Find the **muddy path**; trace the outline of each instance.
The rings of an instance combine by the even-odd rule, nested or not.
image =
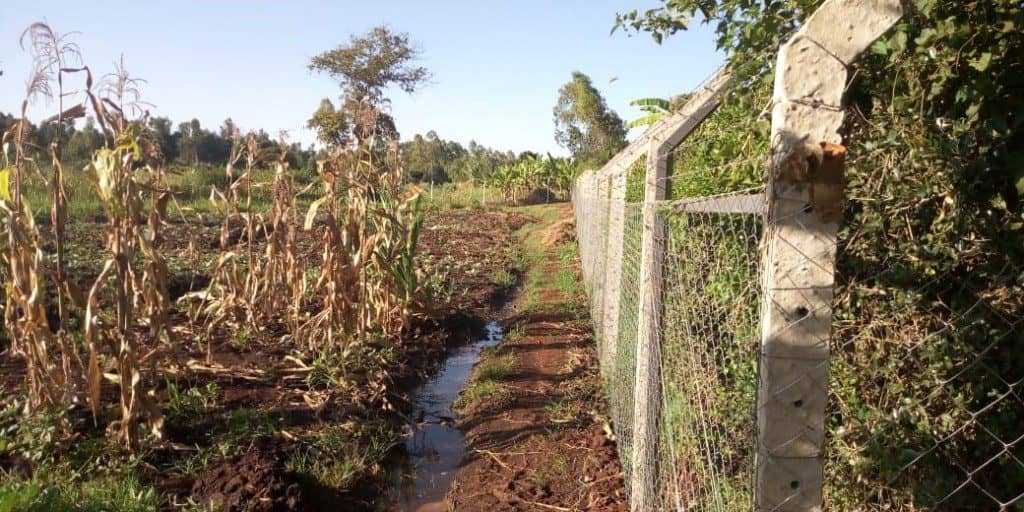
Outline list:
[[[494,511],[584,510],[589,511],[627,511],[621,469],[602,400],[601,383],[574,247],[573,225],[568,204],[530,208],[530,212],[540,220],[521,233],[526,266],[523,291],[516,300],[513,313],[502,321],[506,334],[496,347],[486,352],[458,403],[458,424],[466,436],[465,456],[448,493],[445,506],[419,510]]]

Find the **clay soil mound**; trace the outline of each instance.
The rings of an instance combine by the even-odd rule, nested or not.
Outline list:
[[[548,189],[542,187],[535,189],[521,200],[519,204],[526,205],[534,205],[547,204],[559,201],[556,195]]]
[[[304,510],[302,491],[296,475],[284,468],[283,455],[278,449],[254,447],[242,456],[210,467],[199,477],[193,486],[191,494],[194,501],[204,506],[213,505],[216,509],[226,512],[276,512]]]

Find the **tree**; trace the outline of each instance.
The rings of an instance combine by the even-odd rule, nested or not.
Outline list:
[[[457,142],[441,139],[435,131],[431,130],[424,135],[417,134],[411,139],[400,144],[400,153],[403,166],[410,181],[423,182],[444,183],[450,181],[489,181],[489,176],[502,166],[514,159],[498,151],[484,147],[471,140],[467,149]]]
[[[198,119],[193,118],[191,121],[179,124],[178,131],[178,153],[180,157],[193,164],[198,164],[199,160],[198,151],[199,142],[202,136],[202,128]]]
[[[81,162],[88,161],[92,156],[94,151],[103,146],[104,142],[103,134],[96,128],[94,118],[88,117],[82,129],[71,132],[69,140],[63,154],[63,159],[70,162]]]
[[[323,101],[308,123],[321,134],[326,134],[330,143],[339,145],[352,140],[359,143],[375,134],[392,139],[398,139],[394,121],[383,109],[389,102],[383,93],[387,87],[394,86],[407,93],[412,93],[429,78],[429,72],[424,68],[413,64],[420,55],[407,34],[392,32],[389,28],[381,26],[362,36],[351,36],[349,43],[314,56],[308,66],[310,70],[327,74],[336,80],[342,91],[340,110],[332,112]]]
[[[317,138],[326,145],[331,146],[342,146],[346,145],[349,139],[349,132],[350,128],[349,123],[345,115],[336,109],[330,99],[325,98],[321,100],[320,105],[311,118],[307,122],[306,127],[312,129],[317,132]]]
[[[616,113],[607,107],[605,100],[594,86],[588,76],[578,71],[573,71],[572,80],[560,88],[558,101],[554,109],[555,141],[571,152],[575,160],[586,166],[600,166],[626,145],[626,125]]]
[[[325,72],[337,80],[345,95],[355,100],[378,104],[383,101],[383,89],[393,85],[410,94],[430,76],[425,68],[412,65],[420,53],[411,42],[407,34],[392,32],[389,28],[381,26],[360,37],[352,36],[348,45],[344,45],[313,57],[308,68],[318,72]]]
[[[162,152],[166,162],[174,162],[179,156],[178,145],[178,140],[181,134],[173,132],[173,125],[171,119],[164,117],[154,117],[149,119],[149,128],[154,137],[159,143]]]

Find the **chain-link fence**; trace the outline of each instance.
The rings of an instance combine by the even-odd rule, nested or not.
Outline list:
[[[928,197],[931,184],[871,181],[862,186],[873,195],[852,198],[847,208],[858,212],[839,238],[826,453],[826,498],[836,509],[883,510],[1024,510],[1024,261],[995,249],[998,238],[1007,234],[980,204],[961,204],[946,195],[920,201],[917,196]],[[899,205],[913,203],[917,207],[910,211]],[[871,197],[889,197],[887,202],[876,201]],[[905,164],[896,161],[894,171]]]
[[[657,487],[660,510],[738,510],[751,508],[754,446],[754,418],[757,378],[758,314],[760,295],[759,258],[763,198],[760,189],[698,200],[667,200],[653,205],[655,220],[665,228],[655,242],[665,248],[661,279],[664,289],[661,311],[653,327],[661,333],[660,392],[654,397],[659,426]],[[595,322],[606,386],[623,466],[629,479],[633,464],[634,394],[641,280],[643,203],[625,204],[619,297],[618,336],[609,340],[601,321]],[[580,236],[585,263],[590,266],[588,282],[595,319],[603,318],[607,288],[595,263],[607,260],[607,236],[589,238],[582,224]],[[577,197],[576,204],[591,212],[610,206],[607,197]]]
[[[610,410],[634,510],[1024,510],[1024,263],[999,248],[1014,234],[985,205],[956,197],[955,185],[944,181],[909,183],[900,180],[902,163],[883,153],[864,151],[845,169],[846,149],[835,144],[845,111],[839,103],[853,58],[901,15],[898,2],[853,3],[829,1],[780,52],[775,80],[756,77],[728,86],[721,73],[697,90],[681,112],[656,126],[600,170],[583,173],[572,192],[583,263]],[[868,20],[854,27],[836,20]],[[772,126],[762,113],[772,104]],[[865,169],[885,169],[885,175],[867,174]]]
[[[764,201],[757,195],[728,195],[709,201],[678,201],[659,208],[667,226],[666,255],[663,283],[666,288],[660,328],[663,333],[661,352],[661,407],[659,488],[668,492],[659,493],[661,510],[740,510],[751,509],[755,439],[754,417],[757,377],[757,358],[760,285],[758,248],[762,221],[760,211]],[[710,209],[687,209],[702,206]]]

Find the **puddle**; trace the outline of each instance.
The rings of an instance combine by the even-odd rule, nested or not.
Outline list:
[[[491,322],[486,325],[484,338],[453,350],[446,359],[443,366],[435,376],[414,391],[412,398],[414,409],[411,416],[417,423],[408,426],[405,444],[406,455],[394,470],[395,475],[389,497],[385,501],[386,510],[415,512],[444,511],[444,497],[455,476],[465,450],[463,433],[454,425],[455,414],[452,410],[452,405],[457,396],[465,387],[475,364],[479,359],[483,350],[499,343],[503,334],[498,322]]]

